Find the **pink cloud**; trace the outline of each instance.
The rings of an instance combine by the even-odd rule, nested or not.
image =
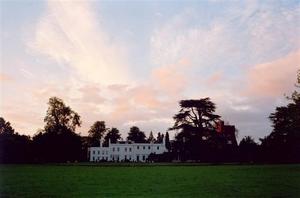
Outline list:
[[[189,61],[185,59],[182,59],[182,60],[175,64],[168,65],[162,66],[157,68],[152,71],[152,76],[154,83],[156,83],[160,90],[164,92],[166,94],[170,96],[178,95],[179,94],[184,91],[184,90],[187,85],[188,80],[187,80],[185,72],[187,67],[189,66]]]
[[[221,81],[221,80],[223,76],[223,72],[219,71],[218,71],[214,73],[206,79],[206,83],[209,85],[214,85]]]
[[[298,69],[300,69],[300,50],[291,53],[286,56],[276,60],[266,63],[256,65],[249,70],[247,76],[247,84],[248,86],[246,90],[246,94],[254,95],[259,96],[263,96],[272,97],[290,93],[294,88],[294,84],[296,81],[296,74]]]
[[[159,100],[158,99],[158,92],[150,87],[148,86],[139,86],[141,87],[137,87],[132,90],[133,97],[134,103],[142,105],[150,109],[156,108],[160,106],[161,104]]]
[[[12,77],[4,73],[0,73],[0,81],[2,82],[6,82],[11,81],[14,79]]]
[[[84,85],[80,88],[77,90],[80,91],[82,95],[80,100],[82,100],[86,102],[87,103],[101,104],[101,103],[105,102],[106,99],[100,94],[101,92],[100,86],[96,84],[88,84]]]

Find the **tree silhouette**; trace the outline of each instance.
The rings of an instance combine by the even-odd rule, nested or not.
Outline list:
[[[44,121],[46,123],[45,128],[46,131],[51,132],[55,132],[57,133],[64,132],[60,130],[69,130],[74,132],[76,128],[76,127],[80,127],[81,123],[80,116],[69,107],[64,104],[63,100],[56,97],[51,97],[49,100],[48,105],[49,105]]]
[[[105,140],[104,145],[107,146],[110,139],[111,143],[115,143],[122,138],[121,137],[121,136],[118,129],[116,128],[111,128],[106,135],[104,139]]]
[[[105,123],[105,121],[96,121],[91,127],[89,131],[88,132],[89,136],[91,139],[91,145],[94,146],[99,146],[100,142],[100,140],[104,135],[107,130]]]
[[[6,122],[4,118],[0,117],[0,134],[12,134],[14,133],[14,129],[11,127],[10,122]]]
[[[291,102],[285,106],[277,107],[274,112],[270,114],[269,118],[272,123],[273,130],[270,135],[262,139],[262,146],[265,150],[266,156],[270,161],[275,162],[300,162],[300,109],[300,94],[296,89],[291,96],[286,98]],[[298,70],[296,88],[299,88],[300,82],[300,70]]]
[[[175,148],[179,153],[181,160],[192,159],[199,160],[201,157],[201,161],[210,157],[209,150],[209,145],[211,141],[214,136],[215,132],[216,124],[220,117],[219,115],[214,114],[216,108],[214,103],[208,98],[204,98],[197,100],[181,100],[179,103],[180,107],[180,111],[173,117],[175,121],[173,127],[169,130],[179,130],[179,133],[176,134],[175,138],[177,142],[174,144]]]
[[[144,132],[143,131],[139,131],[141,130],[137,127],[136,126],[132,126],[130,129],[129,133],[128,134],[127,140],[133,141],[137,143],[145,143],[146,141],[146,137]]]
[[[158,132],[156,140],[156,143],[162,143],[163,142],[163,138],[164,138],[163,134],[162,134],[159,132]]]
[[[240,160],[243,162],[253,162],[255,161],[257,157],[258,145],[251,136],[246,136],[240,141],[239,148]]]
[[[187,129],[192,129],[198,133],[199,133],[204,136],[206,136],[210,134],[208,132],[215,129],[215,125],[217,121],[220,117],[219,115],[214,114],[216,108],[214,103],[210,101],[210,98],[202,98],[204,99],[194,100],[181,100],[179,103],[181,109],[180,109],[179,113],[178,113],[173,117],[175,121],[174,126],[170,129],[174,130],[175,129],[179,129],[183,130],[189,128]]]
[[[169,134],[170,133],[166,132],[165,139],[165,145],[168,150],[172,149],[171,148],[170,139],[169,138]]]
[[[155,142],[155,137],[154,139],[153,133],[151,130],[149,136],[147,140],[149,143],[154,142]]]
[[[75,128],[81,125],[80,116],[68,106],[64,104],[63,100],[56,97],[51,97],[48,102],[49,106],[44,120],[45,124],[44,130],[39,131],[33,138],[34,153],[35,157],[35,161],[40,162],[64,162],[71,161],[80,160],[81,152],[81,139],[79,135],[75,133]]]
[[[6,120],[0,116],[0,163],[27,163],[32,161],[31,144],[30,136],[20,135],[17,133],[15,133],[15,131],[8,121],[4,121]]]

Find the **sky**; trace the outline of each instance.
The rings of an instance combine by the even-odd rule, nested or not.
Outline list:
[[[255,1],[228,1],[216,0],[182,1],[61,1],[1,0],[0,9],[0,116],[6,118],[19,134],[33,135],[44,126],[43,120],[46,114],[49,98],[55,96],[60,98],[82,117],[82,126],[76,131],[85,136],[91,125],[98,120],[104,120],[108,128],[117,127],[125,138],[130,127],[136,125],[147,134],[165,131],[174,124],[172,117],[179,110],[178,102],[183,99],[196,99],[210,97],[217,107],[216,111],[227,123],[235,125],[239,132],[239,139],[249,134],[256,139],[268,135],[272,129],[268,116],[278,106],[286,104],[285,95],[289,95],[295,88],[296,72],[300,67],[300,2],[291,0]],[[170,132],[170,136],[174,137],[175,132]]]

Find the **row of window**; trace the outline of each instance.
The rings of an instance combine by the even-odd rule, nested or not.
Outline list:
[[[129,152],[133,151],[132,150],[130,146],[129,148]],[[147,149],[146,148],[146,146],[143,146],[143,150]],[[120,151],[120,149],[121,148],[117,147],[117,151]],[[126,148],[125,146],[124,151],[127,152],[127,147]],[[150,148],[152,147],[148,146],[148,150],[152,149]],[[115,147],[113,147],[113,153],[115,151]],[[137,150],[139,150],[139,146],[137,146]],[[157,146],[157,150],[159,150],[159,146]]]
[[[102,151],[102,155],[106,154],[107,155],[108,155],[108,151],[104,152],[105,151]],[[93,154],[96,154],[96,152],[95,150],[93,150]],[[98,154],[99,155],[100,155],[100,151],[97,152]]]
[[[138,161],[142,160],[145,161],[147,157],[146,155],[137,155],[136,158],[137,162]],[[108,157],[104,157],[100,158],[101,157],[94,157],[93,155],[92,159],[93,161],[108,160]],[[111,155],[112,162],[113,161],[118,161],[120,160],[119,156],[117,156]],[[131,155],[125,155],[124,158],[124,160],[128,160],[130,161],[132,160]]]
[[[102,151],[102,155],[106,154],[107,155],[108,155],[108,151]],[[130,148],[129,146],[129,152],[133,151],[132,150],[131,146]],[[113,152],[115,152],[115,147],[112,148]],[[117,149],[118,153],[120,150],[120,149],[118,146]],[[127,152],[127,147],[126,148],[125,146],[124,151]],[[147,147],[143,146],[143,150],[147,149],[145,148]],[[150,148],[152,147],[148,146],[148,150],[152,149]],[[93,154],[96,154],[95,150],[93,150]],[[157,146],[157,150],[159,150],[159,146]],[[98,151],[98,155],[100,155],[100,151]],[[139,146],[137,146],[138,151],[139,150]]]

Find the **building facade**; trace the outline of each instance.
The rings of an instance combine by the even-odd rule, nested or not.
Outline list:
[[[123,161],[140,162],[146,162],[150,154],[161,154],[165,152],[167,152],[167,150],[165,146],[165,141],[162,142],[164,143],[136,143],[128,141],[120,141],[116,143],[111,143],[110,141],[107,147],[102,147],[103,144],[100,140],[100,146],[98,147],[90,147],[89,150],[89,159],[91,162],[108,161],[112,161],[119,162]]]

